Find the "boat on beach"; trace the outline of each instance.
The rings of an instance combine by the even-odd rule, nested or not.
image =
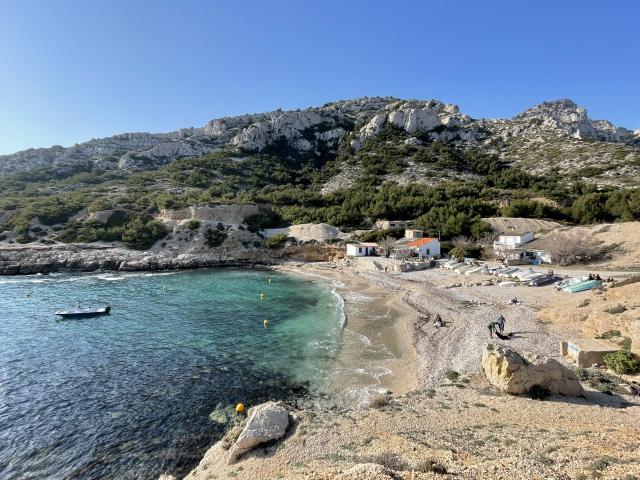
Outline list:
[[[60,310],[53,313],[64,318],[72,318],[91,317],[96,316],[105,315],[110,314],[111,306],[83,308],[79,306],[68,310]]]
[[[598,280],[589,280],[581,282],[575,283],[567,286],[562,289],[563,291],[571,293],[575,293],[593,289],[600,288],[602,284],[602,282]]]

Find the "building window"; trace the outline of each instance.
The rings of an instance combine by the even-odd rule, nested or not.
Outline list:
[[[430,255],[430,249],[426,249],[426,254],[429,255]]]
[[[362,253],[362,248],[360,247],[358,247],[358,253]]]

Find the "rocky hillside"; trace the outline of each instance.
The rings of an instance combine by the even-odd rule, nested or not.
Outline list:
[[[640,133],[614,126],[609,121],[589,119],[586,110],[570,100],[547,102],[525,111],[512,119],[474,119],[460,111],[457,106],[436,101],[403,100],[389,97],[364,98],[334,102],[318,107],[294,111],[277,111],[217,119],[200,128],[191,128],[163,134],[127,133],[107,138],[92,140],[66,148],[60,146],[27,150],[10,155],[0,156],[0,177],[14,173],[43,170],[56,177],[66,177],[79,171],[130,171],[153,170],[183,157],[200,157],[223,149],[234,151],[241,155],[260,153],[284,153],[296,157],[336,158],[341,143],[349,146],[353,154],[366,146],[366,141],[393,132],[386,143],[401,145],[419,145],[439,142],[496,154],[504,161],[529,168],[538,173],[554,169],[600,183],[621,185],[637,183],[640,172]],[[420,180],[430,183],[424,177],[437,179],[439,175],[418,164],[407,154],[402,170],[393,179],[403,182]],[[341,178],[348,184],[361,173],[356,164],[340,165]]]

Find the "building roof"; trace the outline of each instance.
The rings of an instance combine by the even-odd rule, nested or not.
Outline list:
[[[425,238],[420,238],[407,243],[405,243],[401,246],[405,247],[409,247],[414,248],[419,247],[437,240],[438,239],[434,238],[427,237]]]
[[[358,247],[376,247],[380,246],[376,243],[372,242],[363,242],[359,243],[351,243],[347,245],[352,245]]]
[[[576,339],[574,340],[570,340],[566,343],[572,344],[582,351],[607,352],[617,351],[621,349],[619,346],[614,345],[611,343],[596,339]]]

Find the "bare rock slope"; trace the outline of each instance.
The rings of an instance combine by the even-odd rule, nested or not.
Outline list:
[[[0,157],[0,176],[39,168],[52,169],[57,176],[78,169],[105,171],[153,170],[180,158],[201,156],[224,149],[246,154],[287,151],[287,155],[327,157],[336,156],[341,141],[358,151],[367,139],[378,135],[387,127],[403,133],[402,143],[413,145],[437,141],[498,154],[504,161],[524,165],[537,173],[557,168],[560,172],[575,172],[604,183],[635,183],[640,175],[640,138],[638,134],[604,120],[593,120],[588,117],[587,111],[570,100],[547,102],[527,110],[511,119],[475,119],[461,112],[457,106],[434,100],[403,100],[391,97],[365,97],[357,99],[332,102],[322,106],[293,111],[277,111],[216,119],[199,128],[187,128],[168,133],[126,133],[102,139],[95,139],[69,147],[55,146],[49,148],[31,149]]]

